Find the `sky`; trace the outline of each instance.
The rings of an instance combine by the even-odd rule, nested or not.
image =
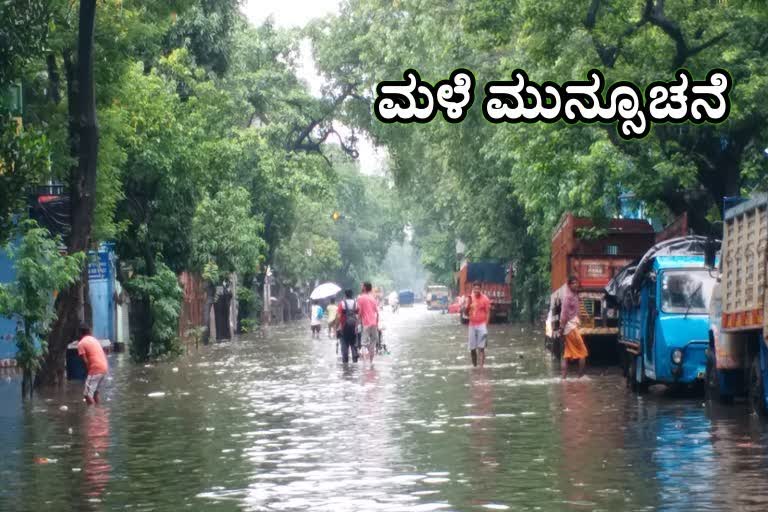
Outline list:
[[[243,14],[255,25],[263,23],[268,17],[272,17],[276,25],[283,28],[302,27],[313,19],[321,17],[338,12],[340,0],[245,0],[241,7]],[[301,45],[301,51],[297,73],[300,78],[306,81],[312,94],[319,96],[324,80],[318,73],[315,67],[309,40],[304,40]],[[385,150],[377,148],[364,134],[359,134],[358,148],[360,155],[359,160],[361,171],[367,174],[380,174],[384,159]],[[347,135],[349,131],[346,127],[337,124],[336,129],[343,135]]]

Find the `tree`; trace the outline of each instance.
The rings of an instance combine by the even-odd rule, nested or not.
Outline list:
[[[52,13],[47,2],[42,0],[32,0],[23,2],[3,2],[0,6],[0,91],[10,82],[19,79],[22,72],[33,60],[43,53],[47,40],[52,20]]]
[[[215,291],[217,286],[222,285],[225,289],[225,302],[227,306],[233,297],[227,291],[234,275],[257,271],[266,247],[264,241],[259,235],[264,229],[261,220],[252,216],[251,211],[250,197],[247,190],[241,187],[224,187],[212,197],[205,197],[198,205],[192,222],[191,239],[193,259],[197,268],[201,271],[208,284],[208,294],[204,312],[206,339],[208,335],[208,313],[212,304],[216,301]]]
[[[707,233],[721,212],[721,199],[764,184],[768,163],[763,155],[767,109],[761,99],[767,87],[765,27],[767,13],[757,1],[714,2],[642,0],[572,2],[568,1],[506,0],[461,1],[435,6],[416,1],[351,0],[343,4],[339,15],[322,20],[312,29],[317,64],[337,89],[353,83],[352,96],[359,102],[344,102],[341,114],[352,124],[367,131],[390,151],[392,174],[413,226],[414,240],[428,266],[447,276],[454,241],[463,240],[472,258],[496,257],[514,260],[517,269],[515,289],[531,318],[547,286],[549,235],[563,210],[598,217],[615,215],[618,194],[632,190],[656,216],[666,220],[687,211],[695,229]],[[656,80],[671,80],[679,66],[685,66],[699,80],[713,67],[728,69],[734,79],[730,120],[718,125],[656,125],[644,140],[627,142],[615,136],[615,125],[524,124],[492,125],[481,117],[484,81],[506,79],[514,68],[524,68],[536,82],[584,80],[589,69],[602,69],[609,83],[629,79],[642,87]],[[382,80],[400,80],[404,70],[417,64],[422,78],[434,84],[459,66],[472,70],[478,79],[474,107],[463,122],[453,126],[438,119],[426,125],[382,124],[370,115],[374,86]]]
[[[90,243],[95,203],[98,149],[98,133],[94,79],[94,63],[93,59],[96,10],[96,0],[80,0],[77,57],[77,68],[76,72],[69,71],[68,94],[70,109],[70,136],[72,156],[76,157],[76,164],[72,165],[69,177],[69,190],[71,209],[71,229],[67,242],[67,249],[70,254],[87,251]],[[75,338],[78,325],[84,316],[83,304],[85,278],[60,292],[56,302],[57,317],[49,341],[50,349],[46,354],[40,376],[42,383],[63,382],[65,350],[70,340]]]
[[[46,338],[50,331],[50,327],[56,316],[53,307],[53,295],[73,285],[79,279],[85,260],[85,255],[81,252],[70,255],[60,255],[59,248],[62,241],[58,238],[52,238],[47,230],[38,226],[36,222],[27,219],[19,227],[21,236],[17,247],[7,246],[6,250],[14,262],[16,273],[15,280],[8,284],[0,284],[0,315],[11,317],[16,316],[19,320],[16,336],[18,350],[16,358],[23,374],[22,397],[31,397],[33,379],[40,366],[42,358],[48,350]]]
[[[46,176],[49,169],[49,145],[45,134],[33,129],[20,130],[16,122],[0,116],[0,243],[4,243],[13,231],[14,221],[14,216],[25,209],[27,202],[27,195],[33,186],[42,182]]]
[[[314,280],[326,281],[333,278],[342,264],[339,245],[333,236],[335,230],[327,208],[322,202],[311,202],[308,198],[299,204],[293,231],[290,236],[281,241],[275,252],[275,268],[284,284],[296,287],[306,287]]]
[[[145,316],[141,320],[142,324],[138,335],[130,345],[132,359],[139,362],[166,356],[178,355],[181,351],[177,331],[181,308],[182,292],[175,273],[162,262],[158,262],[155,273],[149,276],[138,274],[126,283],[126,287],[133,298],[141,307],[138,311],[143,311]]]

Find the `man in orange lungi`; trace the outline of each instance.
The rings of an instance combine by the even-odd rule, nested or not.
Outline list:
[[[568,361],[572,360],[579,360],[579,377],[584,375],[588,351],[579,330],[580,321],[579,314],[578,279],[574,276],[569,276],[567,288],[562,304],[560,316],[560,324],[564,338],[564,352],[561,361],[561,371],[563,380],[567,378]]]

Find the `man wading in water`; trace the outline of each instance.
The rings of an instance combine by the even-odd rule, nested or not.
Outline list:
[[[375,353],[379,335],[379,321],[378,304],[372,292],[372,284],[369,282],[364,282],[362,290],[363,293],[359,296],[357,301],[363,329],[362,332],[362,345],[366,347],[370,364],[372,365]]]
[[[357,362],[358,358],[357,339],[358,306],[356,301],[352,298],[354,293],[348,288],[345,292],[345,299],[340,303],[337,311],[339,328],[342,359],[342,363],[348,363],[349,359],[349,353],[351,348],[353,362]]]
[[[568,280],[568,286],[562,304],[560,316],[560,325],[563,330],[564,342],[564,352],[561,361],[561,370],[562,378],[566,380],[569,360],[579,360],[579,377],[584,375],[586,360],[588,353],[587,349],[579,331],[580,320],[579,315],[578,281],[575,276],[570,276]]]
[[[467,310],[469,318],[469,322],[468,335],[469,333],[468,346],[470,352],[473,366],[478,366],[478,358],[480,368],[484,368],[485,356],[485,350],[487,342],[487,325],[490,319],[491,304],[489,298],[485,295],[481,293],[481,288],[479,283],[472,284],[472,293],[469,298],[467,304]]]
[[[108,371],[108,364],[106,356],[99,341],[91,335],[91,327],[87,324],[83,322],[80,326],[80,339],[77,346],[78,354],[83,360],[86,366],[87,372],[87,377],[84,389],[84,397],[88,405],[98,404],[100,388]]]

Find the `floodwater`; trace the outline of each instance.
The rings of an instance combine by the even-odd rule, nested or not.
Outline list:
[[[603,510],[608,511],[767,510],[768,430],[759,420],[746,414],[744,405],[712,407],[700,397],[671,397],[659,392],[637,398],[625,389],[621,375],[613,369],[593,368],[586,379],[561,382],[535,331],[507,325],[491,326],[488,366],[482,371],[470,368],[465,347],[465,329],[452,317],[418,307],[384,315],[385,341],[391,353],[376,360],[373,369],[359,363],[345,369],[337,360],[331,339],[311,340],[307,325],[276,326],[260,336],[211,346],[169,363],[135,367],[125,356],[115,356],[102,407],[87,409],[79,400],[80,384],[21,406],[16,377],[0,376],[0,510],[279,511]]]

